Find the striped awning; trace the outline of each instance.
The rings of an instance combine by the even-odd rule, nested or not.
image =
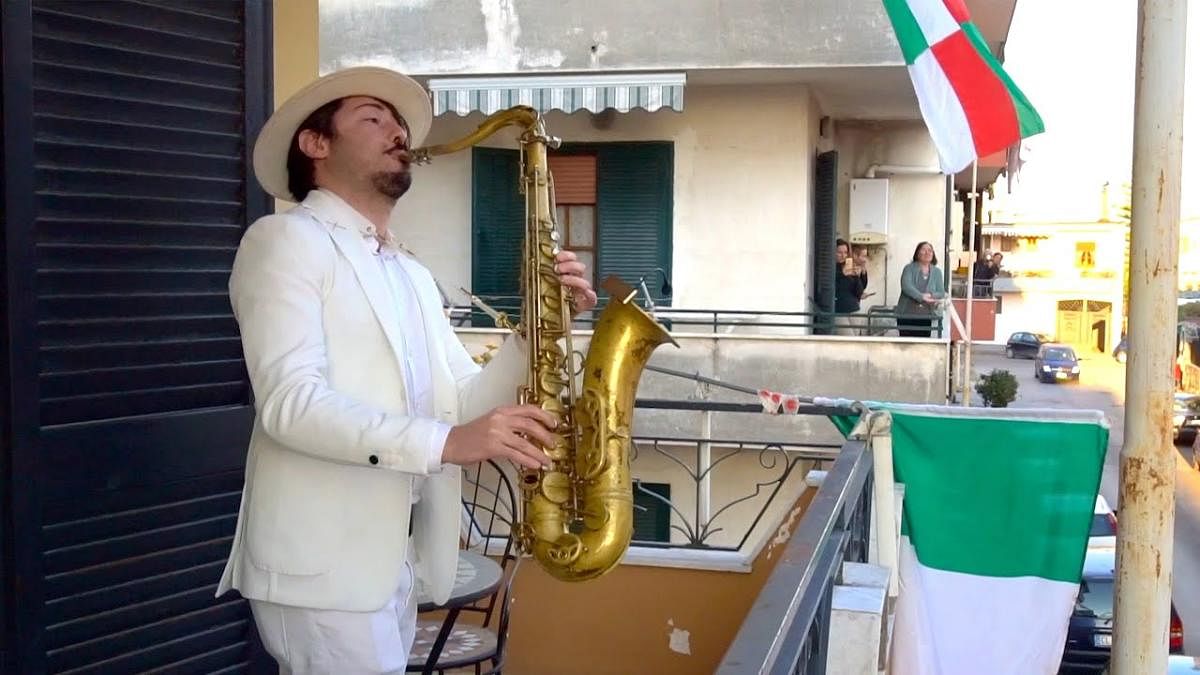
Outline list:
[[[517,105],[529,105],[542,112],[557,110],[571,113],[582,110],[598,113],[608,109],[624,112],[637,108],[653,111],[666,108],[681,112],[683,108],[683,93],[686,77],[683,73],[615,74],[470,78],[430,78],[428,85],[432,97],[435,116],[451,112],[464,116],[476,111],[489,114]]]

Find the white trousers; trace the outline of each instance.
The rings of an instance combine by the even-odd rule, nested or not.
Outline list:
[[[353,612],[293,607],[251,599],[250,605],[262,641],[266,649],[279,664],[281,675],[378,675],[404,672],[415,635],[417,604],[413,593],[414,583],[413,567],[406,563],[406,572],[400,587],[383,608],[372,612]]]

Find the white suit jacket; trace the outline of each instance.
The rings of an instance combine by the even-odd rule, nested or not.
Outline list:
[[[232,550],[216,594],[236,588],[244,597],[295,606],[350,611],[372,611],[382,607],[400,585],[406,559],[414,559],[417,578],[436,602],[447,600],[456,574],[460,519],[460,468],[448,464],[430,474],[429,460],[437,422],[408,416],[401,362],[405,350],[384,273],[363,242],[359,215],[334,194],[315,190],[295,209],[259,219],[244,233],[229,282],[233,311],[238,322],[257,413],[249,447],[242,500]],[[523,341],[511,336],[482,372],[450,328],[434,280],[423,267],[414,279],[422,318],[427,341],[436,417],[449,425],[469,421],[499,405],[512,404],[526,368]],[[421,500],[412,505],[412,486],[416,475],[425,475]],[[414,519],[412,541],[416,555],[408,556],[410,510]]]

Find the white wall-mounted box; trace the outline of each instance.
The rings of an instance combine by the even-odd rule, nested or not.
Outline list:
[[[850,183],[849,227],[850,243],[855,244],[886,244],[888,237],[888,201],[889,181],[885,178],[852,179]]]

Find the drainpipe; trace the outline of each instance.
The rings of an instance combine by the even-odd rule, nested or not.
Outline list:
[[[950,246],[953,231],[952,222],[953,187],[954,175],[946,175],[945,180],[946,186],[944,208],[944,248],[943,265],[944,287],[948,292],[951,288],[951,274],[949,266]]]
[[[973,307],[974,261],[969,258],[974,255],[977,244],[974,237],[976,226],[976,206],[978,197],[977,174],[977,160],[972,162],[972,182],[969,206],[970,212],[967,224],[968,230],[968,241],[967,248],[968,262],[966,286],[965,311],[965,334],[961,337],[965,345],[965,361],[963,366],[964,382],[962,405],[968,408],[971,404],[971,379],[973,332]]]
[[[1132,175],[1132,209],[1130,247],[1130,296],[1124,445],[1121,451],[1119,507],[1121,524],[1118,530],[1114,641],[1111,664],[1114,675],[1137,675],[1166,672],[1173,557],[1174,497],[1176,479],[1175,452],[1172,441],[1173,375],[1171,366],[1174,355],[1182,151],[1187,0],[1139,0]]]
[[[946,174],[945,179],[944,224],[944,244],[943,267],[944,287],[949,295],[952,303],[951,274],[949,266],[950,246],[952,235],[953,175]],[[961,374],[961,367],[962,361],[951,340],[948,352],[948,357],[954,364],[954,377],[950,378],[946,400],[947,404],[953,402],[956,388],[956,382]],[[942,330],[952,330],[952,328],[944,325]]]
[[[877,172],[891,174],[918,175],[940,175],[942,172],[939,168],[931,167],[881,164],[873,164],[868,167],[864,178],[875,178]]]

